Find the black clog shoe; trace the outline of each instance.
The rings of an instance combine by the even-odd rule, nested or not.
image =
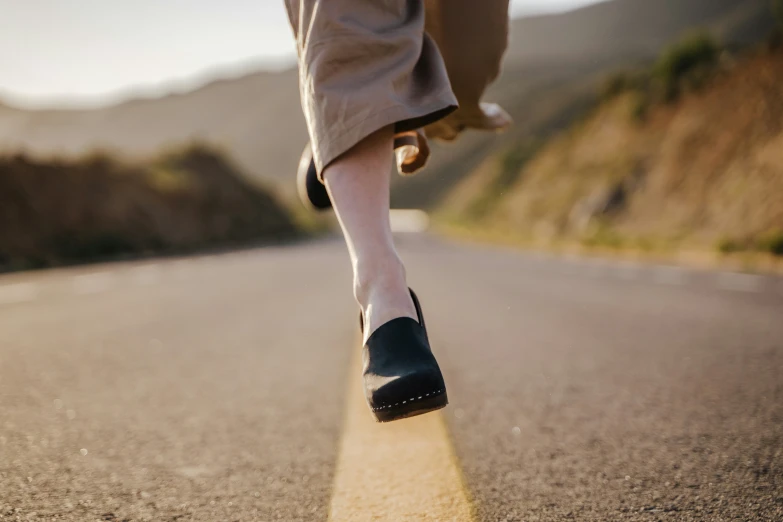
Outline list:
[[[306,208],[317,211],[324,211],[332,208],[332,204],[325,186],[318,178],[317,171],[313,159],[312,151],[309,143],[305,148],[301,156],[297,174],[297,186],[299,195],[302,202]]]
[[[448,403],[445,383],[440,369],[430,347],[420,303],[412,290],[411,295],[417,312],[418,322],[411,318],[398,318],[384,324],[372,334],[363,348],[363,375],[365,395],[370,409],[378,422],[388,422],[418,415],[444,408]]]

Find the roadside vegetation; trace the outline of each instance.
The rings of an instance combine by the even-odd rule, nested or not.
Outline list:
[[[657,105],[675,103],[685,94],[699,91],[709,84],[720,69],[720,58],[723,51],[719,45],[708,33],[696,32],[686,37],[665,50],[654,64],[646,70],[624,71],[613,74],[605,81],[601,94],[601,101],[606,102],[611,101],[622,95],[631,95],[633,99],[631,114],[635,121],[643,122],[651,108]]]
[[[442,223],[472,237],[490,237],[541,248],[565,248],[569,245],[589,250],[675,255],[686,251],[733,258],[757,255],[783,259],[783,92],[783,44],[783,0],[774,0],[771,8],[779,24],[767,41],[753,48],[727,49],[706,32],[693,32],[668,47],[648,66],[611,74],[598,88],[595,107],[564,130],[543,141],[526,138],[484,161],[450,196],[441,212]]]
[[[103,154],[95,154],[78,160],[38,159],[22,154],[0,157],[0,270],[40,268],[65,264],[157,254],[186,252],[201,249],[281,240],[293,237],[298,233],[297,227],[287,211],[268,190],[250,185],[244,176],[217,151],[202,145],[194,145],[184,149],[170,151],[146,162],[126,163]]]

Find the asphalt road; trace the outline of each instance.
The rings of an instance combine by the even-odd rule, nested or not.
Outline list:
[[[343,439],[372,454],[373,437],[349,437],[345,434],[348,383],[356,383],[357,311],[351,299],[347,256],[339,240],[270,248],[214,256],[113,264],[0,276],[0,520],[97,520],[322,521],[328,518]],[[783,520],[783,279],[560,258],[452,244],[421,235],[399,240],[411,283],[421,297],[435,350],[446,374],[451,404],[443,413],[446,435],[462,478],[474,521],[616,520]],[[362,513],[361,501],[354,501],[355,520],[386,520],[384,513]],[[425,494],[434,484],[412,474],[408,480]],[[394,500],[395,489],[361,492]],[[424,520],[411,512],[400,520]]]

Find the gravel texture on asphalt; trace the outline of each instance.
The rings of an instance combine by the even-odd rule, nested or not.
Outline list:
[[[180,260],[143,261],[0,277],[0,441],[0,520],[231,521],[324,521],[327,516],[345,410],[345,393],[356,336],[356,309],[351,298],[348,258],[340,241],[323,242]],[[783,295],[777,279],[764,280],[760,291],[734,291],[711,284],[710,274],[665,272],[544,257],[498,249],[461,246],[413,235],[399,241],[411,283],[421,297],[433,345],[446,374],[451,404],[444,412],[477,519],[490,522],[645,520],[783,521]]]

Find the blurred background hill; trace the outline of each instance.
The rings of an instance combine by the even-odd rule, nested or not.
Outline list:
[[[783,91],[783,53],[780,48],[764,49],[728,57],[708,35],[694,35],[664,53],[654,66],[607,78],[601,104],[569,127],[546,141],[522,140],[500,153],[491,154],[449,197],[443,211],[456,221],[475,227],[507,232],[531,242],[544,243],[571,240],[590,246],[650,250],[673,249],[683,246],[726,252],[753,250],[783,256]]]
[[[436,150],[428,173],[399,185],[394,201],[400,206],[437,207],[450,192],[455,183],[474,170],[486,155],[515,143],[522,136],[546,137],[567,126],[596,103],[596,95],[606,76],[615,70],[652,63],[665,47],[695,29],[705,31],[718,41],[733,47],[747,46],[766,38],[774,26],[769,0],[611,0],[566,13],[522,18],[511,23],[511,41],[500,80],[490,89],[487,98],[498,102],[511,113],[516,123],[512,132],[502,138],[482,135],[468,136],[457,144]]]
[[[0,157],[0,221],[2,228],[0,239],[0,270],[39,268],[64,264],[146,254],[181,253],[200,248],[236,245],[249,242],[276,241],[293,237],[297,231],[286,209],[268,192],[249,184],[239,172],[218,153],[204,146],[192,146],[186,149],[168,152],[148,162],[133,164],[120,162],[107,156],[96,155],[79,160],[37,160],[21,155]]]
[[[611,0],[563,13],[514,19],[503,74],[486,98],[504,105],[518,124],[504,137],[468,134],[455,145],[436,146],[430,166],[420,177],[394,181],[393,205],[434,210],[454,221],[508,229],[530,237],[566,237],[618,244],[630,241],[619,237],[669,239],[697,236],[703,244],[718,242],[727,250],[750,248],[783,226],[774,198],[780,186],[780,88],[780,54],[746,56],[742,50],[756,47],[767,40],[776,23],[768,0]],[[259,71],[211,82],[194,90],[89,109],[23,109],[0,103],[0,154],[13,155],[23,151],[28,159],[5,159],[3,174],[25,170],[88,172],[97,180],[100,170],[83,158],[98,151],[124,163],[155,165],[160,151],[194,142],[213,144],[227,156],[225,161],[214,155],[212,164],[236,164],[230,175],[220,175],[228,192],[271,198],[294,202],[294,169],[307,138],[300,107],[296,71],[292,69]],[[617,72],[649,70],[667,47],[696,30],[716,46],[715,65],[703,90],[689,90],[677,101],[641,103],[639,91],[601,98],[608,76],[617,79]],[[288,211],[268,202],[273,230],[290,226],[280,214]],[[55,175],[27,182],[26,193],[46,192]],[[90,204],[77,183],[69,183],[69,205]],[[199,243],[214,235],[204,232],[185,239],[165,239],[165,244]],[[664,197],[668,204],[664,221],[654,219]],[[729,205],[734,211],[720,219],[716,207]],[[111,187],[134,176],[106,177]],[[150,189],[151,205],[161,204],[161,194]],[[697,163],[686,157],[697,151],[706,151]],[[171,214],[184,228],[190,217]]]
[[[283,192],[293,193],[292,173],[307,138],[299,102],[295,69],[278,72],[259,71],[242,77],[217,81],[190,92],[169,95],[158,99],[138,99],[95,110],[17,110],[0,106],[0,142],[5,149],[23,148],[29,152],[82,154],[97,147],[133,156],[155,154],[159,149],[193,139],[214,142],[229,153],[253,178],[275,182]],[[651,59],[664,46],[694,26],[706,28],[727,42],[747,42],[767,33],[771,27],[768,0],[615,0],[560,14],[515,19],[503,76],[488,96],[508,108],[524,130],[535,131],[570,110],[589,89],[589,79],[619,65]],[[448,181],[459,176],[453,167],[465,163],[465,158],[473,156],[478,143],[467,143],[455,148],[431,169],[422,185],[433,183],[442,191],[448,189]],[[436,201],[439,194],[415,196],[398,195],[400,204],[423,206]],[[423,192],[413,183],[410,192]]]

